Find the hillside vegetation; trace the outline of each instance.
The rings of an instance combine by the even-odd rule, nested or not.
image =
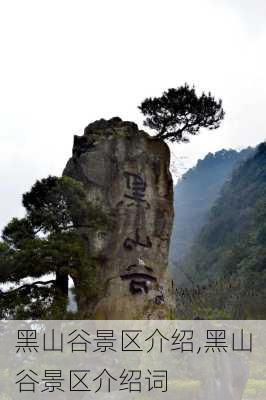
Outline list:
[[[246,318],[265,318],[266,314],[265,306],[266,296],[266,143],[262,143],[257,149],[254,155],[243,163],[234,171],[231,179],[225,184],[219,197],[210,211],[208,220],[196,238],[190,252],[182,262],[180,267],[184,272],[187,281],[179,282],[178,300],[182,303],[188,303],[196,307],[190,307],[199,313],[213,317]]]
[[[231,176],[232,172],[236,165],[252,155],[253,149],[249,148],[239,152],[232,150],[223,150],[219,151],[214,154],[210,153],[202,160],[199,160],[196,166],[188,171],[178,183],[175,188],[174,199],[175,216],[170,251],[170,258],[173,263],[177,263],[187,255],[196,236],[207,220],[209,210],[213,205],[218,196],[223,185]]]

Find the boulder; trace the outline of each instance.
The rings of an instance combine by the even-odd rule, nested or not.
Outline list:
[[[170,152],[166,143],[149,135],[132,122],[126,122],[116,117],[109,120],[102,119],[91,124],[85,128],[83,137],[75,136],[72,156],[65,167],[63,175],[71,177],[83,183],[89,202],[100,209],[109,222],[105,227],[94,228],[86,227],[81,228],[81,234],[85,241],[88,254],[93,263],[93,277],[86,276],[85,283],[77,279],[75,283],[77,291],[82,287],[82,291],[78,294],[79,306],[85,317],[96,319],[169,319],[175,316],[175,291],[173,283],[168,274],[168,254],[173,218],[173,184],[169,170]],[[92,298],[90,292],[92,281],[96,295]]]

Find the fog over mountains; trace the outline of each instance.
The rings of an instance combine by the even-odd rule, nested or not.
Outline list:
[[[220,193],[222,187],[230,178],[234,169],[238,165],[252,155],[254,151],[251,147],[241,151],[229,150],[222,150],[213,154],[209,153],[203,160],[199,160],[194,168],[189,169],[175,187],[174,194],[174,203],[175,215],[170,250],[170,263],[173,264],[179,263],[188,253],[196,236],[207,220],[208,214],[215,201]]]
[[[264,142],[255,149],[247,149],[238,153],[234,151],[221,151],[213,155],[209,154],[185,175],[184,179],[177,185],[175,192],[175,223],[171,246],[171,262],[172,274],[177,286],[177,314],[179,318],[222,319],[265,319],[266,285],[266,143]]]

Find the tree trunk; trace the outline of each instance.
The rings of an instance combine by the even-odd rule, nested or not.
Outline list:
[[[56,281],[55,286],[56,284],[56,288],[60,293],[60,295],[68,297],[68,274],[64,273],[62,273],[59,271],[57,271],[56,274]]]

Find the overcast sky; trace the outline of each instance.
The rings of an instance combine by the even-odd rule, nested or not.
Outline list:
[[[266,0],[106,0],[44,0],[0,0],[0,180],[1,194],[0,229],[14,216],[22,216],[21,194],[29,189],[36,179],[52,174],[60,175],[71,152],[74,134],[82,134],[85,126],[96,119],[116,116],[142,124],[142,118],[137,107],[146,96],[160,96],[163,90],[181,85],[185,82],[195,85],[199,93],[203,90],[210,91],[218,98],[223,99],[226,118],[221,128],[198,136],[185,145],[175,145],[173,150],[179,173],[183,171],[182,165],[192,166],[200,157],[223,148],[242,148],[249,145],[253,146],[266,139],[266,22]]]

